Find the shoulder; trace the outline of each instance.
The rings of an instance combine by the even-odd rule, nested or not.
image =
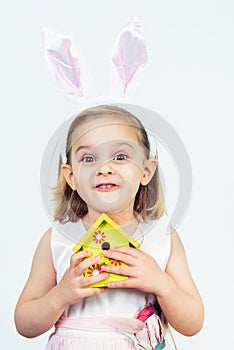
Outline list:
[[[177,231],[172,227],[171,228],[171,234],[170,232],[171,238],[171,256],[175,258],[180,256],[181,257],[186,258],[185,250],[181,239]]]
[[[53,228],[51,226],[42,236],[40,240],[39,244],[42,244],[49,243],[49,242],[51,239],[52,232]]]
[[[47,251],[45,250],[50,249],[51,243],[52,227],[48,229],[42,236],[40,240],[36,249],[36,253],[42,251]]]
[[[183,276],[187,276],[190,274],[185,250],[183,244],[179,235],[176,230],[172,227],[171,228],[171,247],[170,254],[166,268],[166,272],[175,277],[176,279],[177,275],[181,278],[181,274]]]
[[[149,221],[141,227],[143,236],[143,242],[140,248],[150,255],[155,259],[162,270],[166,268],[170,254],[171,248],[171,240],[169,220],[167,215],[163,215],[160,219],[154,220]]]
[[[53,270],[53,262],[51,250],[51,242],[52,228],[49,228],[42,236],[36,248],[33,259],[32,264],[31,270],[31,274],[35,274],[34,273],[42,270],[40,269],[46,267],[47,271],[48,269]]]
[[[189,294],[194,296],[201,301],[200,295],[193,279],[189,268],[185,251],[183,244],[178,234],[174,228],[171,228],[171,251],[169,259],[166,268],[166,273],[172,277],[174,281],[181,289]]]
[[[180,255],[181,253],[185,254],[185,252],[182,241],[177,231],[172,227],[171,228],[171,253],[173,254]]]

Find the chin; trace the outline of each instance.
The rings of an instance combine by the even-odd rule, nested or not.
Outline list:
[[[114,214],[118,214],[124,211],[129,205],[129,203],[121,205],[119,203],[114,202],[116,203],[111,202],[107,203],[96,203],[95,207],[93,206],[91,206],[89,207],[96,211],[101,213],[105,213],[108,215]]]
[[[86,198],[86,202],[89,208],[91,208],[97,212],[109,214],[118,214],[122,212],[124,212],[130,208],[133,208],[134,198],[133,200],[132,192],[126,190],[125,193],[118,191],[106,192],[96,193],[92,193],[92,197]]]

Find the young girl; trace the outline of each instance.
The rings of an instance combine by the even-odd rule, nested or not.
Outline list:
[[[41,335],[55,325],[55,331],[50,337],[46,349],[56,350],[97,349],[169,349],[163,337],[160,315],[164,317],[176,331],[188,336],[194,335],[202,328],[204,314],[203,304],[189,271],[183,246],[175,230],[171,227],[171,234],[166,233],[169,222],[165,210],[159,175],[157,157],[151,155],[149,140],[146,132],[140,121],[130,113],[123,109],[110,105],[94,107],[85,110],[72,122],[67,136],[66,161],[62,165],[56,192],[55,225],[44,234],[35,252],[30,275],[17,304],[15,312],[15,321],[18,332],[26,337],[35,337]],[[126,247],[116,247],[103,251],[103,256],[128,264],[124,267],[102,265],[102,273],[89,277],[84,276],[85,269],[99,261],[100,257],[92,257],[90,251],[83,250],[73,254],[74,240],[69,238],[69,232],[75,232],[77,242],[102,213],[106,214],[140,243],[140,248]],[[107,283],[107,288],[89,288],[90,284],[107,279],[109,272],[126,276],[125,280]],[[155,312],[154,303],[158,306]]]

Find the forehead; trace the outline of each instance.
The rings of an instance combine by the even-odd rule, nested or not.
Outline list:
[[[120,140],[126,141],[126,140],[139,143],[140,139],[140,132],[136,125],[137,124],[130,120],[124,120],[124,118],[120,118],[106,115],[107,116],[98,116],[94,119],[87,120],[83,122],[74,130],[72,144],[82,143],[99,144],[110,141],[114,142],[115,140],[122,141]]]

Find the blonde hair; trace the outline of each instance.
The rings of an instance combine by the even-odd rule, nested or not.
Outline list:
[[[67,137],[66,151],[67,163],[71,165],[71,153],[73,141],[73,136],[78,127],[88,121],[96,119],[100,116],[107,116],[116,120],[122,120],[135,128],[139,142],[144,147],[146,159],[150,157],[150,147],[147,133],[139,119],[129,112],[121,108],[111,105],[102,105],[98,106],[92,107],[81,112],[73,121],[70,126]],[[79,195],[77,191],[73,191],[66,181],[61,171],[62,159],[60,158],[58,182],[54,192],[55,204],[55,212],[54,219],[60,222],[64,222],[68,220],[72,222],[76,222],[80,218],[84,216],[88,211],[87,205]],[[159,168],[158,163],[156,170],[150,182],[145,186],[139,185],[139,188],[135,198],[134,207],[134,213],[141,216],[144,221],[148,219],[159,219],[165,212],[165,207],[163,194],[160,179]],[[157,153],[155,157],[157,160]]]

